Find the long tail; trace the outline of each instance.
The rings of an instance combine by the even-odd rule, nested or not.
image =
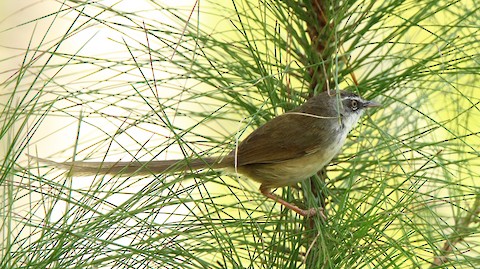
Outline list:
[[[216,157],[208,157],[200,159],[188,160],[184,159],[157,161],[144,161],[122,162],[86,162],[82,161],[66,162],[57,162],[28,155],[32,158],[39,162],[47,164],[62,169],[67,170],[69,175],[74,176],[87,176],[107,174],[126,176],[138,175],[152,175],[161,174],[167,172],[172,172],[186,170],[197,170],[203,168],[211,168],[215,169],[224,168],[230,166],[227,160],[222,160]]]

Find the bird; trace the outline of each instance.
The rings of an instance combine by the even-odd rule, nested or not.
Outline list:
[[[305,217],[312,217],[319,214],[325,217],[321,208],[314,208],[304,209],[284,200],[272,192],[273,189],[294,185],[314,175],[329,163],[340,151],[345,142],[347,135],[356,125],[366,109],[381,106],[378,102],[366,100],[351,91],[339,90],[334,92],[326,91],[320,93],[293,110],[286,112],[271,119],[248,135],[235,149],[225,156],[219,157],[212,156],[188,160],[183,159],[121,162],[90,162],[86,161],[58,162],[43,158],[33,157],[39,161],[68,171],[70,176],[83,176],[103,174],[110,174],[124,176],[137,175],[155,175],[183,171],[187,169],[195,170],[208,169],[222,169],[232,173],[237,173],[260,183],[260,192],[266,197],[275,201]]]

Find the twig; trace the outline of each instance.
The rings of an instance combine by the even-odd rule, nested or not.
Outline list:
[[[457,224],[454,228],[454,230],[449,238],[448,237],[440,251],[442,254],[438,256],[435,256],[432,264],[430,268],[433,268],[445,264],[448,260],[448,256],[453,253],[455,249],[455,245],[465,240],[465,239],[468,234],[468,226],[477,220],[478,216],[480,213],[480,196],[477,196],[474,201],[470,211],[467,212],[467,215],[459,219]]]

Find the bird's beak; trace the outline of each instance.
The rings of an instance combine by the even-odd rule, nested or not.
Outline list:
[[[365,107],[381,107],[382,105],[380,103],[373,101],[368,101],[365,105]]]

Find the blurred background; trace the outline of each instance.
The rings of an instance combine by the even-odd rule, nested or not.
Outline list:
[[[480,268],[479,243],[480,110],[478,5],[473,1],[211,1],[124,1],[0,1],[0,64],[1,184],[3,198],[1,207],[1,268],[395,268]],[[216,171],[186,171],[170,175],[70,177],[62,170],[40,163],[29,155],[60,161],[112,161],[186,159],[225,155],[250,132],[273,117],[295,107],[320,91],[346,89],[382,103],[383,107],[368,114],[351,134],[341,154],[320,174],[297,186],[275,192],[304,207],[323,206],[329,219],[304,219],[258,194],[258,183]]]

